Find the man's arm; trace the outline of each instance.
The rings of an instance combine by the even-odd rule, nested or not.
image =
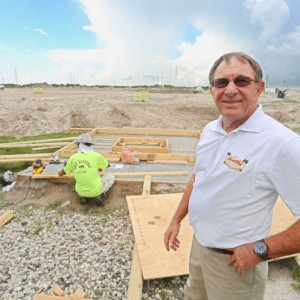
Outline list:
[[[300,219],[297,221],[291,226],[286,230],[280,233],[273,236],[271,236],[265,239],[265,243],[267,244],[269,250],[268,254],[270,258],[276,258],[284,256],[291,255],[296,253],[300,253]]]
[[[275,235],[268,237],[264,240],[268,248],[268,256],[272,259],[293,254],[300,253],[300,219],[294,223],[294,224],[284,231]],[[248,269],[253,267],[263,260],[254,253],[253,246],[254,248],[254,243],[255,242],[240,246],[234,249],[234,253],[229,259],[228,264],[231,265],[234,263],[237,265],[236,271],[242,276],[244,272]]]
[[[195,179],[195,175],[193,174],[190,179],[188,183],[182,198],[176,211],[164,235],[164,242],[166,250],[168,251],[172,248],[175,252],[179,246],[180,242],[177,236],[178,236],[180,228],[180,224],[181,222],[187,214],[188,212],[188,208],[190,196],[192,192],[193,186]]]

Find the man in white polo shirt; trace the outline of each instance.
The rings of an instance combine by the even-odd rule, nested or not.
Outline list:
[[[196,150],[196,161],[193,174],[188,183],[182,199],[168,228],[165,233],[164,242],[167,250],[180,248],[178,236],[182,219],[189,213],[190,222],[195,232],[189,262],[189,278],[185,287],[185,299],[212,300],[263,300],[268,272],[267,260],[300,252],[300,220],[282,233],[268,237],[271,225],[273,208],[279,194],[293,214],[300,216],[300,136],[265,114],[258,103],[258,99],[265,86],[260,65],[246,53],[232,52],[222,56],[214,63],[209,74],[210,90],[221,116],[204,128]]]

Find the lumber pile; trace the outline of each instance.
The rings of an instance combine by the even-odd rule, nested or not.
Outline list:
[[[85,298],[85,292],[78,288],[72,295],[68,296],[64,296],[64,292],[58,285],[54,285],[53,287],[52,285],[52,291],[54,295],[50,295],[36,294],[33,296],[33,300],[67,300],[65,299],[72,300],[92,300],[89,298]]]

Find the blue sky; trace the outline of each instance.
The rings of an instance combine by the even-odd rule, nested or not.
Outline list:
[[[232,51],[244,51],[256,58],[262,65],[267,85],[271,87],[293,86],[300,87],[300,0],[141,0],[0,0],[0,83],[16,83],[21,84],[38,82],[59,83],[75,83],[91,85],[134,85],[173,84],[183,86],[208,85],[208,72],[213,62],[222,54]]]

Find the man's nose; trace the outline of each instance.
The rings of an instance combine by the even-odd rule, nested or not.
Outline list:
[[[234,82],[235,81],[229,81],[229,82],[226,88],[225,89],[225,93],[229,94],[233,94],[237,92],[237,88]]]

